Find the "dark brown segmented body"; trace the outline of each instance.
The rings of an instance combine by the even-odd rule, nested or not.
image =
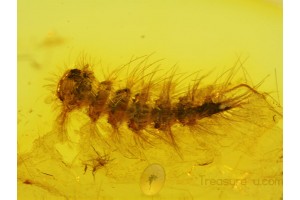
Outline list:
[[[215,103],[211,101],[205,102],[201,105],[196,105],[187,94],[187,96],[180,97],[177,103],[173,103],[169,97],[168,91],[162,91],[162,93],[152,106],[148,101],[148,94],[140,93],[131,98],[132,93],[130,88],[117,89],[111,99],[108,99],[112,91],[113,82],[108,80],[106,81],[98,82],[91,71],[76,69],[71,69],[65,73],[65,74],[59,82],[57,90],[57,96],[70,111],[76,108],[80,108],[86,106],[88,107],[88,115],[93,122],[96,122],[102,114],[108,114],[108,122],[113,128],[117,129],[121,123],[127,120],[128,127],[135,132],[141,131],[150,125],[153,128],[164,131],[169,130],[172,125],[177,122],[181,123],[183,125],[194,125],[202,118],[210,116],[230,109],[230,107],[223,107],[221,102]],[[169,86],[170,82],[166,85]]]
[[[177,98],[171,98],[174,85],[172,80],[173,76],[166,78],[161,87],[162,89],[159,93],[158,97],[150,100],[149,95],[152,84],[151,80],[154,73],[148,73],[152,75],[148,83],[144,81],[139,92],[134,93],[132,88],[136,85],[135,80],[143,80],[138,78],[138,73],[136,68],[126,87],[113,90],[113,80],[105,80],[100,82],[96,79],[92,71],[86,69],[75,69],[68,70],[60,80],[57,87],[57,96],[63,105],[63,119],[65,119],[67,114],[75,109],[87,108],[87,114],[92,122],[97,122],[100,117],[106,115],[107,121],[118,135],[118,130],[121,124],[126,123],[129,129],[146,140],[143,135],[142,131],[150,128],[158,130],[154,134],[158,138],[162,138],[176,148],[177,148],[175,137],[172,132],[171,128],[174,124],[178,123],[184,126],[188,126],[192,127],[197,125],[201,119],[208,118],[213,116],[230,110],[234,108],[239,107],[248,102],[247,99],[253,94],[258,94],[257,90],[246,84],[241,84],[234,87],[223,88],[216,93],[209,88],[205,90],[199,89],[199,81],[195,83],[185,94]],[[66,121],[62,119],[62,124]]]

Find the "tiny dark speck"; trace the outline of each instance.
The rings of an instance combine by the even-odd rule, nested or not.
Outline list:
[[[22,183],[27,184],[31,184],[33,183],[29,180],[26,180]]]

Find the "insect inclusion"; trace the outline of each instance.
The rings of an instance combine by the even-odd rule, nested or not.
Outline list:
[[[234,67],[217,78],[225,81],[222,83],[218,83],[203,87],[201,82],[205,76],[199,78],[195,78],[189,86],[184,92],[176,92],[175,88],[185,77],[180,77],[173,72],[155,80],[155,74],[157,70],[150,71],[153,64],[148,64],[148,58],[143,58],[136,66],[128,76],[125,86],[117,88],[115,87],[116,77],[111,78],[117,74],[109,76],[106,80],[100,81],[95,77],[94,73],[87,64],[80,68],[68,69],[58,82],[56,94],[62,105],[62,108],[59,120],[62,126],[65,123],[68,116],[72,111],[76,110],[85,109],[87,115],[92,123],[97,123],[100,118],[105,117],[113,130],[111,136],[113,140],[121,137],[119,129],[124,123],[134,133],[134,137],[139,139],[143,143],[152,144],[152,140],[161,140],[172,146],[177,152],[181,152],[177,140],[179,136],[175,136],[172,130],[172,126],[179,125],[189,128],[198,132],[214,132],[203,124],[208,122],[212,119],[221,118],[230,124],[234,121],[248,121],[253,124],[259,126],[258,117],[264,119],[269,116],[267,120],[264,120],[264,126],[267,128],[275,125],[274,116],[282,117],[282,113],[267,101],[268,95],[257,91],[258,86],[250,86],[248,83],[232,84],[233,79],[236,74],[239,67]],[[262,104],[267,108],[265,113],[254,112],[255,104]],[[253,120],[250,115],[257,115],[257,118]]]

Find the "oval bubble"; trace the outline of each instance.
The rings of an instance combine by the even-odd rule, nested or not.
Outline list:
[[[143,172],[140,179],[140,187],[143,193],[150,196],[155,195],[160,192],[160,191],[163,187],[165,182],[165,171],[163,167],[161,165],[157,164],[150,164]]]

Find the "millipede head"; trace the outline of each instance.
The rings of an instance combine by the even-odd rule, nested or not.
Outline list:
[[[60,80],[57,87],[57,93],[56,91],[57,96],[62,102],[64,106],[71,110],[75,108],[79,108],[83,106],[84,105],[88,105],[93,97],[93,95],[95,92],[95,87],[94,85],[96,80],[92,71],[84,70],[76,69],[76,68],[67,71]]]

